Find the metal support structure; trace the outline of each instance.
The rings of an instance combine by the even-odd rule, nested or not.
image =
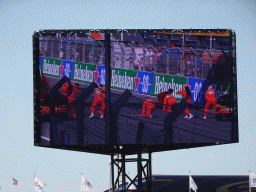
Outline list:
[[[76,108],[77,116],[77,144],[79,145],[83,145],[86,140],[84,137],[84,127],[83,122],[84,124],[84,118],[85,118],[83,114],[84,114],[84,102],[94,90],[94,89],[98,87],[98,85],[94,82],[92,82],[80,95],[77,99],[77,104]]]
[[[230,72],[232,74],[228,74],[230,75],[232,80],[230,92],[232,92],[236,94],[232,94],[232,100],[233,112],[235,120],[235,121],[232,121],[231,140],[233,142],[235,142],[239,140],[238,135],[238,126],[239,125],[235,126],[235,122],[236,122],[237,125],[238,120],[237,101],[238,101],[237,94],[237,78],[236,73],[237,75],[236,60],[236,35],[234,31],[232,32],[231,30],[230,35],[230,51],[229,55],[230,57],[228,61],[230,62],[228,63],[231,69]],[[232,63],[234,65],[231,67]]]
[[[157,58],[157,50],[152,44],[151,46],[154,51],[155,51],[154,56],[153,64],[154,70],[154,72],[156,72],[156,68]]]
[[[186,65],[185,54],[185,35],[183,32],[182,50],[182,62],[183,60],[182,65],[182,76],[185,76],[185,69]]]
[[[166,74],[170,74],[169,67],[169,62],[170,58],[168,57],[170,57],[168,48],[165,46],[163,46],[166,51],[167,56],[166,59],[166,66],[164,72]]]
[[[82,43],[82,49],[83,47],[82,56],[82,62],[85,63],[85,45],[86,44]]]
[[[197,58],[197,53],[192,47],[190,48],[191,50],[194,54],[194,76],[197,77],[197,65],[198,67]]]
[[[148,153],[148,158],[142,158],[142,153],[137,153],[138,157],[136,158],[126,158],[125,153],[121,154],[121,159],[119,159],[119,155],[118,153],[116,158],[114,158],[114,154],[111,154],[111,171],[112,177],[111,175],[112,183],[112,192],[134,192],[132,191],[141,192],[152,192],[152,164],[151,153]],[[130,177],[126,172],[126,163],[137,163],[137,175],[133,178]],[[117,169],[117,176],[115,177],[114,167],[118,168]],[[135,189],[129,189],[133,184],[137,188]],[[121,178],[122,183],[118,183]],[[142,184],[145,183],[144,185]]]
[[[106,103],[105,118],[105,122],[106,126],[105,131],[105,139],[106,137],[105,143],[108,144],[112,144],[110,143],[115,141],[110,138],[111,132],[111,119],[110,115],[111,108],[110,110],[111,105],[110,96],[111,75],[110,56],[111,49],[110,44],[110,33],[105,33],[105,71],[106,77],[105,81],[106,91]],[[116,143],[111,143],[114,144]]]
[[[144,47],[145,46],[141,46],[143,50],[143,55],[142,68],[139,68],[143,70],[141,71],[145,71],[145,67],[146,61],[145,62],[146,56],[145,58],[146,52],[146,51]]]
[[[133,55],[132,58],[132,68],[134,71],[135,64],[134,63],[136,56],[134,47],[129,43],[128,45],[129,45],[132,50]]]
[[[50,124],[50,144],[53,145],[58,145],[60,141],[59,134],[57,128],[57,119],[55,111],[55,107],[57,99],[57,95],[58,91],[62,86],[63,84],[67,82],[72,86],[70,81],[67,76],[65,76],[60,80],[58,81],[50,91],[48,95],[50,99],[49,98],[50,110],[50,117],[51,115]]]
[[[54,41],[52,40],[50,41],[51,45],[51,48],[50,57],[53,58],[53,46],[54,48],[53,44],[54,46]]]

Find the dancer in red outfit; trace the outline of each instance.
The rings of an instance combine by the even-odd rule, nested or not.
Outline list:
[[[94,113],[97,107],[99,106],[99,110],[100,118],[103,118],[104,111],[102,110],[105,110],[105,103],[106,95],[105,88],[101,85],[100,84],[100,88],[96,88],[94,92],[94,98],[91,108],[91,114],[89,118],[90,118],[94,117]]]
[[[158,104],[156,104],[156,107],[162,106],[164,101],[164,99],[166,95],[168,92],[169,91],[164,91],[166,92],[160,92],[157,96],[158,100]]]
[[[167,108],[167,112],[171,113],[172,109],[172,106],[178,101],[173,97],[172,92],[173,94],[173,89],[169,89],[168,92],[169,93],[165,96],[163,106],[163,116],[165,113],[166,108]]]
[[[143,103],[142,113],[142,117],[144,117],[145,113],[145,109],[147,109],[146,116],[147,117],[151,119],[152,117],[152,113],[155,107],[155,104],[153,100],[148,98],[149,97],[145,97],[145,101]]]
[[[176,93],[181,94],[182,94],[185,100],[190,104],[192,103],[191,96],[191,95],[188,85],[187,87],[186,85],[185,90],[179,91]],[[192,114],[191,114],[189,109],[187,106],[185,109],[185,114],[186,116],[184,117],[190,119],[193,118]]]
[[[101,100],[101,104],[103,112],[105,111],[106,101],[106,88],[102,85],[100,85],[101,93],[102,91]],[[103,115],[102,116],[103,118]]]
[[[204,113],[204,118],[202,119],[206,119],[207,118],[207,114],[209,111],[209,106],[212,105],[215,112],[217,113],[216,100],[215,94],[215,90],[211,87],[213,86],[209,86],[207,91],[206,92],[205,96],[206,102]]]
[[[72,83],[73,88],[72,89],[69,85],[69,83],[65,83],[62,88],[62,91],[63,95],[67,96],[69,105],[70,105],[71,109],[72,117],[75,118],[76,118],[76,111],[74,106],[75,98],[75,94],[80,93],[80,90],[77,88],[79,88],[79,84],[77,82],[76,84]]]

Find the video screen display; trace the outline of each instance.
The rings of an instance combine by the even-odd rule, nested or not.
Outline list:
[[[125,31],[118,32],[111,32],[109,36],[102,32],[89,31],[85,32],[62,32],[54,31],[50,33],[40,31],[38,35],[38,52],[39,57],[37,77],[38,81],[37,88],[40,94],[40,113],[38,117],[40,129],[35,127],[35,133],[37,130],[36,143],[41,146],[67,146],[115,145],[126,145],[133,144],[140,145],[183,144],[192,143],[205,145],[234,143],[238,142],[237,94],[236,85],[235,32],[226,30],[221,32],[211,31],[204,32],[200,31],[149,31],[145,30],[137,31]]]

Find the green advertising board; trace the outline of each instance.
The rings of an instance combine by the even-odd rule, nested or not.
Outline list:
[[[62,64],[62,60],[56,59],[51,58],[43,57],[42,65],[41,66],[41,70],[44,74],[49,76],[60,77],[60,67]]]
[[[134,91],[135,83],[135,79],[137,75],[137,71],[121,69],[119,68],[111,68],[111,88],[120,89],[124,90],[129,89],[130,91]]]
[[[72,71],[71,80],[82,82],[88,83],[92,83],[95,79],[94,77],[94,73],[96,70],[96,65],[87,64],[76,62],[74,62]]]
[[[182,95],[178,94],[176,92],[184,89],[184,84],[185,86],[187,82],[187,78],[186,77],[172,76],[169,75],[157,74],[155,72],[154,79],[150,95],[155,96],[156,96],[160,93],[166,91],[168,91],[168,89],[173,89],[173,96],[178,100],[182,100]]]

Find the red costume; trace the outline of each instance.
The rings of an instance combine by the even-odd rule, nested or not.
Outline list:
[[[172,109],[172,107],[177,101],[170,93],[169,94],[168,93],[164,99],[163,111],[165,112],[166,108],[166,104],[167,106],[167,112],[171,113]]]
[[[41,88],[40,86],[40,99],[42,102],[45,98],[50,89],[49,85],[44,75],[42,74],[44,73],[41,73],[40,84]]]
[[[105,106],[106,93],[106,89],[103,87],[100,88],[102,89],[95,89],[94,94],[94,98],[91,108],[91,113],[94,113],[97,107],[98,105],[99,107],[99,114],[102,115],[104,114]]]
[[[76,118],[76,113],[74,105],[75,98],[75,94],[80,93],[80,90],[76,88],[76,86],[73,82],[72,84],[73,86],[72,91],[71,89],[69,94],[69,83],[65,83],[62,88],[62,91],[63,95],[67,96],[68,98],[68,102],[71,107],[71,111],[73,118]]]
[[[187,99],[187,94],[186,90],[183,90],[181,91],[176,92],[179,94],[182,94],[185,100],[190,104],[192,103],[192,101],[189,95]],[[185,114],[187,117],[190,113],[191,114],[188,107],[186,107],[185,110]]]
[[[158,103],[160,104],[163,104],[164,100],[165,97],[168,92],[162,92],[157,95],[158,99]]]
[[[145,109],[147,109],[146,116],[146,117],[151,118],[152,118],[152,114],[151,116],[153,109],[154,111],[155,105],[155,104],[153,100],[148,98],[143,102],[142,114],[142,118],[145,114]]]
[[[215,112],[217,111],[216,103],[215,90],[212,88],[211,88],[207,90],[205,96],[206,101],[205,110],[204,116],[206,117],[208,112],[209,112],[209,106],[212,105]]]
[[[68,98],[68,94],[67,91],[68,93],[69,83],[65,83],[62,88],[62,91],[63,95],[67,96]]]
[[[106,88],[102,86],[101,88],[102,94],[102,101],[101,99],[102,105],[102,109],[105,110],[106,102]]]

